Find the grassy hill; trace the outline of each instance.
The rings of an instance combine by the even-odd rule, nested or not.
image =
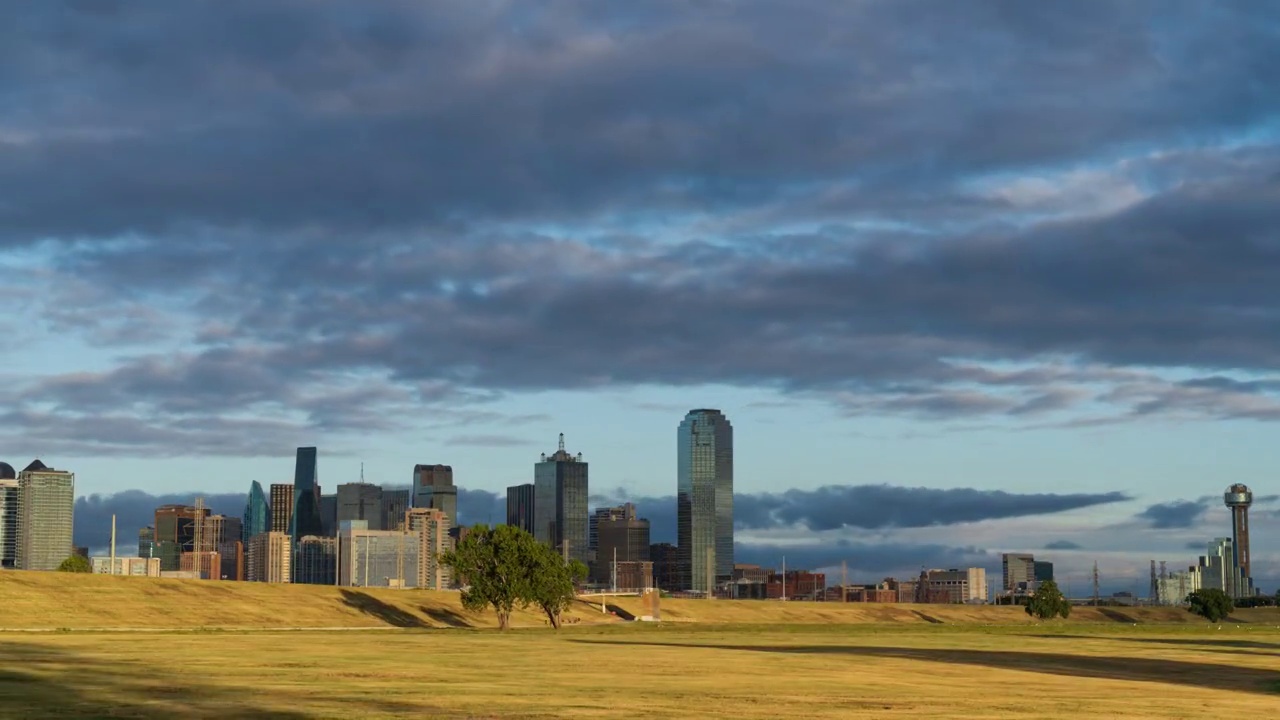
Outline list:
[[[55,629],[303,628],[494,627],[493,613],[471,613],[462,608],[457,593],[163,579],[0,571],[0,630]],[[661,609],[663,622],[759,624],[892,623],[941,624],[1025,624],[1033,622],[1020,608],[925,605],[893,605],[747,601],[663,600]],[[1178,608],[1075,608],[1072,622],[1127,623],[1184,623],[1201,621]],[[599,605],[582,601],[571,613],[573,624],[618,623],[616,615],[600,613]],[[1234,620],[1280,624],[1280,613],[1264,610],[1237,611]],[[612,598],[609,604],[623,615],[643,613],[639,598]],[[542,614],[525,610],[513,616],[514,627],[543,627],[545,622]]]

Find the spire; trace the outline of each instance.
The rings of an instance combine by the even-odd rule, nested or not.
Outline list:
[[[559,444],[558,448],[560,452],[565,452],[565,440],[564,433],[559,433]]]

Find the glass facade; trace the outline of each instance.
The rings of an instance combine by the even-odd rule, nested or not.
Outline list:
[[[11,569],[15,567],[16,562],[18,535],[18,481],[14,479],[0,479],[0,568]]]
[[[732,579],[734,560],[733,509],[733,437],[731,424],[719,410],[699,409],[689,412],[679,426],[677,434],[677,509],[678,559],[681,589],[710,593],[714,583]]]
[[[320,536],[323,532],[323,528],[320,515],[317,463],[317,449],[313,447],[299,447],[297,451],[294,484],[294,507],[290,535],[296,547],[298,538],[308,535]]]
[[[242,532],[240,540],[247,545],[249,539],[256,535],[267,531],[270,517],[270,507],[261,484],[257,481],[253,481],[251,486],[243,516]]]
[[[73,552],[72,539],[75,477],[73,473],[48,468],[37,460],[18,476],[19,490],[18,494],[19,516],[15,563],[17,568],[28,570],[54,570]]]
[[[413,482],[413,507],[424,509],[439,509],[447,515],[452,526],[457,526],[457,489],[454,484],[452,468],[447,465],[417,464],[414,469]]]
[[[588,463],[581,460],[581,455],[573,456],[565,451],[562,438],[559,450],[549,457],[544,455],[542,461],[535,464],[534,500],[533,507],[535,537],[542,542],[549,544],[561,553],[567,552],[569,558],[587,564],[589,560]]]
[[[535,497],[535,484],[523,484],[507,487],[506,524],[522,529],[533,534],[535,519],[534,511]]]

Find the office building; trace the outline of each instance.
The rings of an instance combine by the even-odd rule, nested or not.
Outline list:
[[[290,536],[284,532],[269,531],[251,538],[246,554],[246,576],[248,581],[259,582],[287,583],[291,582],[292,558],[292,544]]]
[[[1195,584],[1194,570],[1185,572],[1171,572],[1164,576],[1157,578],[1157,605],[1173,606],[1186,604],[1188,595],[1196,589]]]
[[[322,536],[323,528],[320,513],[320,503],[321,491],[318,481],[318,468],[317,447],[298,447],[296,455],[292,523],[290,527],[290,535],[293,542],[306,535]]]
[[[1192,591],[1203,589],[1219,589],[1235,600],[1256,595],[1251,580],[1236,563],[1235,558],[1234,544],[1231,538],[1218,538],[1208,545],[1207,555],[1199,557],[1198,565],[1189,569]]]
[[[588,522],[588,549],[594,554],[598,549],[598,524],[603,519],[615,519],[623,517],[627,511],[625,507],[620,506],[596,508],[590,515]],[[634,506],[632,510],[634,513]]]
[[[354,587],[375,587],[408,588],[418,587],[420,536],[406,531],[368,530],[366,520],[340,522],[337,553],[339,569],[338,583],[343,586]]]
[[[519,528],[532,534],[534,530],[535,514],[534,507],[535,485],[530,483],[507,487],[506,512],[506,524]]]
[[[650,545],[650,559],[653,564],[653,581],[655,586],[664,590],[677,590],[680,584],[679,557],[677,547],[669,543],[656,543]]]
[[[719,410],[697,409],[689,412],[679,426],[677,434],[677,526],[681,589],[698,593],[710,593],[718,581],[731,581],[734,565],[733,502],[733,435],[731,423]]]
[[[653,563],[649,561],[618,561],[613,568],[612,576],[608,585],[612,590],[620,592],[640,592],[653,587]]]
[[[1003,553],[1002,560],[1003,587],[1006,592],[1012,592],[1022,589],[1026,589],[1035,579],[1035,563],[1033,555],[1020,553]]]
[[[1231,512],[1232,516],[1234,563],[1243,573],[1244,578],[1251,578],[1251,566],[1248,512],[1253,500],[1252,491],[1244,484],[1234,484],[1229,487],[1224,495],[1224,502]]]
[[[983,603],[987,601],[986,569],[982,568],[967,568],[969,569],[927,570],[927,579],[929,588],[936,591],[946,591],[947,602],[959,604],[964,603]]]
[[[239,540],[244,543],[254,536],[268,531],[271,514],[271,508],[261,483],[255,480],[251,485],[242,519],[242,533]]]
[[[0,462],[0,480],[16,480],[17,476],[16,471],[13,466],[6,462]]]
[[[180,558],[180,571],[191,573],[193,577],[206,580],[221,580],[222,560],[220,553],[213,551],[201,551],[199,552],[183,552]]]
[[[383,494],[381,486],[362,482],[337,485],[337,523],[339,528],[343,522],[354,520],[364,520],[370,530],[381,530],[386,529],[383,524],[384,519]]]
[[[628,503],[618,509],[623,511],[598,521],[598,542],[595,562],[592,568],[594,582],[613,584],[614,563],[649,563],[649,578],[646,582],[652,582],[652,565],[650,557],[650,524],[648,520],[637,517],[635,505]]]
[[[1033,579],[1037,584],[1043,582],[1054,580],[1054,567],[1052,562],[1044,561],[1033,561]]]
[[[320,498],[320,511],[322,534],[325,537],[336,537],[338,524],[338,498],[336,494],[322,494]]]
[[[16,567],[19,510],[18,506],[19,484],[15,477],[0,477],[0,569],[12,569]],[[0,475],[16,475],[6,463],[0,469]]]
[[[268,527],[269,532],[287,532],[292,523],[294,503],[294,489],[292,485],[286,484],[271,484],[270,489],[270,519]]]
[[[382,492],[382,515],[381,528],[388,530],[403,530],[404,526],[405,513],[412,508],[412,491],[407,489],[389,490],[385,488]]]
[[[90,561],[93,573],[126,576],[153,577],[160,577],[161,571],[159,558],[143,557],[116,557],[114,567],[111,557],[94,556]]]
[[[544,454],[540,462],[535,464],[535,530],[534,535],[540,541],[548,544],[569,558],[587,564],[589,560],[588,535],[588,464],[582,460],[580,452],[575,458],[565,450],[564,435],[560,434],[558,450],[549,457]]]
[[[73,553],[72,538],[74,502],[74,473],[50,468],[37,459],[17,475],[18,487],[18,536],[15,551],[15,565],[18,569],[33,570],[54,570]]]
[[[412,508],[407,510],[400,524],[404,531],[416,536],[419,544],[417,586],[428,589],[437,590],[447,589],[452,585],[450,569],[441,562],[441,557],[453,547],[448,516],[441,510],[426,508]]]
[[[308,535],[300,539],[295,554],[295,582],[301,584],[330,585],[336,584],[337,559],[337,537],[324,537]]]
[[[166,541],[176,543],[182,553],[196,551],[197,511],[195,507],[181,504],[171,504],[158,507],[155,512],[155,538],[157,542]],[[206,519],[211,513],[210,508],[204,508],[200,515]]]
[[[458,527],[457,508],[457,489],[454,484],[452,467],[447,465],[418,464],[414,466],[413,481],[413,507],[442,510],[448,517],[451,527]]]

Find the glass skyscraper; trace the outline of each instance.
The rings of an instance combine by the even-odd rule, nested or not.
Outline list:
[[[253,481],[251,486],[243,516],[242,533],[241,541],[247,546],[249,539],[256,535],[268,531],[270,515],[270,507],[262,486],[259,481]]]
[[[538,540],[550,545],[559,552],[568,554],[569,559],[587,563],[589,559],[588,536],[588,463],[581,460],[581,453],[575,457],[565,451],[563,434],[561,434],[558,450],[550,456],[543,455],[541,461],[535,464],[534,501],[533,505],[534,519],[533,533]]]
[[[413,480],[413,507],[423,509],[437,509],[443,511],[448,517],[452,528],[457,526],[457,489],[454,484],[452,466],[437,464],[419,464],[414,467]],[[471,518],[472,523],[477,519]]]
[[[298,447],[297,452],[294,483],[294,508],[290,531],[291,538],[295,546],[300,538],[309,535],[322,536],[323,528],[320,513],[320,494],[317,475],[317,449],[313,447]]]
[[[677,492],[678,570],[682,589],[698,592],[712,592],[714,583],[732,579],[734,563],[733,506],[733,437],[731,423],[718,409],[697,409],[689,412],[679,426],[677,436],[677,460],[678,482]]]

